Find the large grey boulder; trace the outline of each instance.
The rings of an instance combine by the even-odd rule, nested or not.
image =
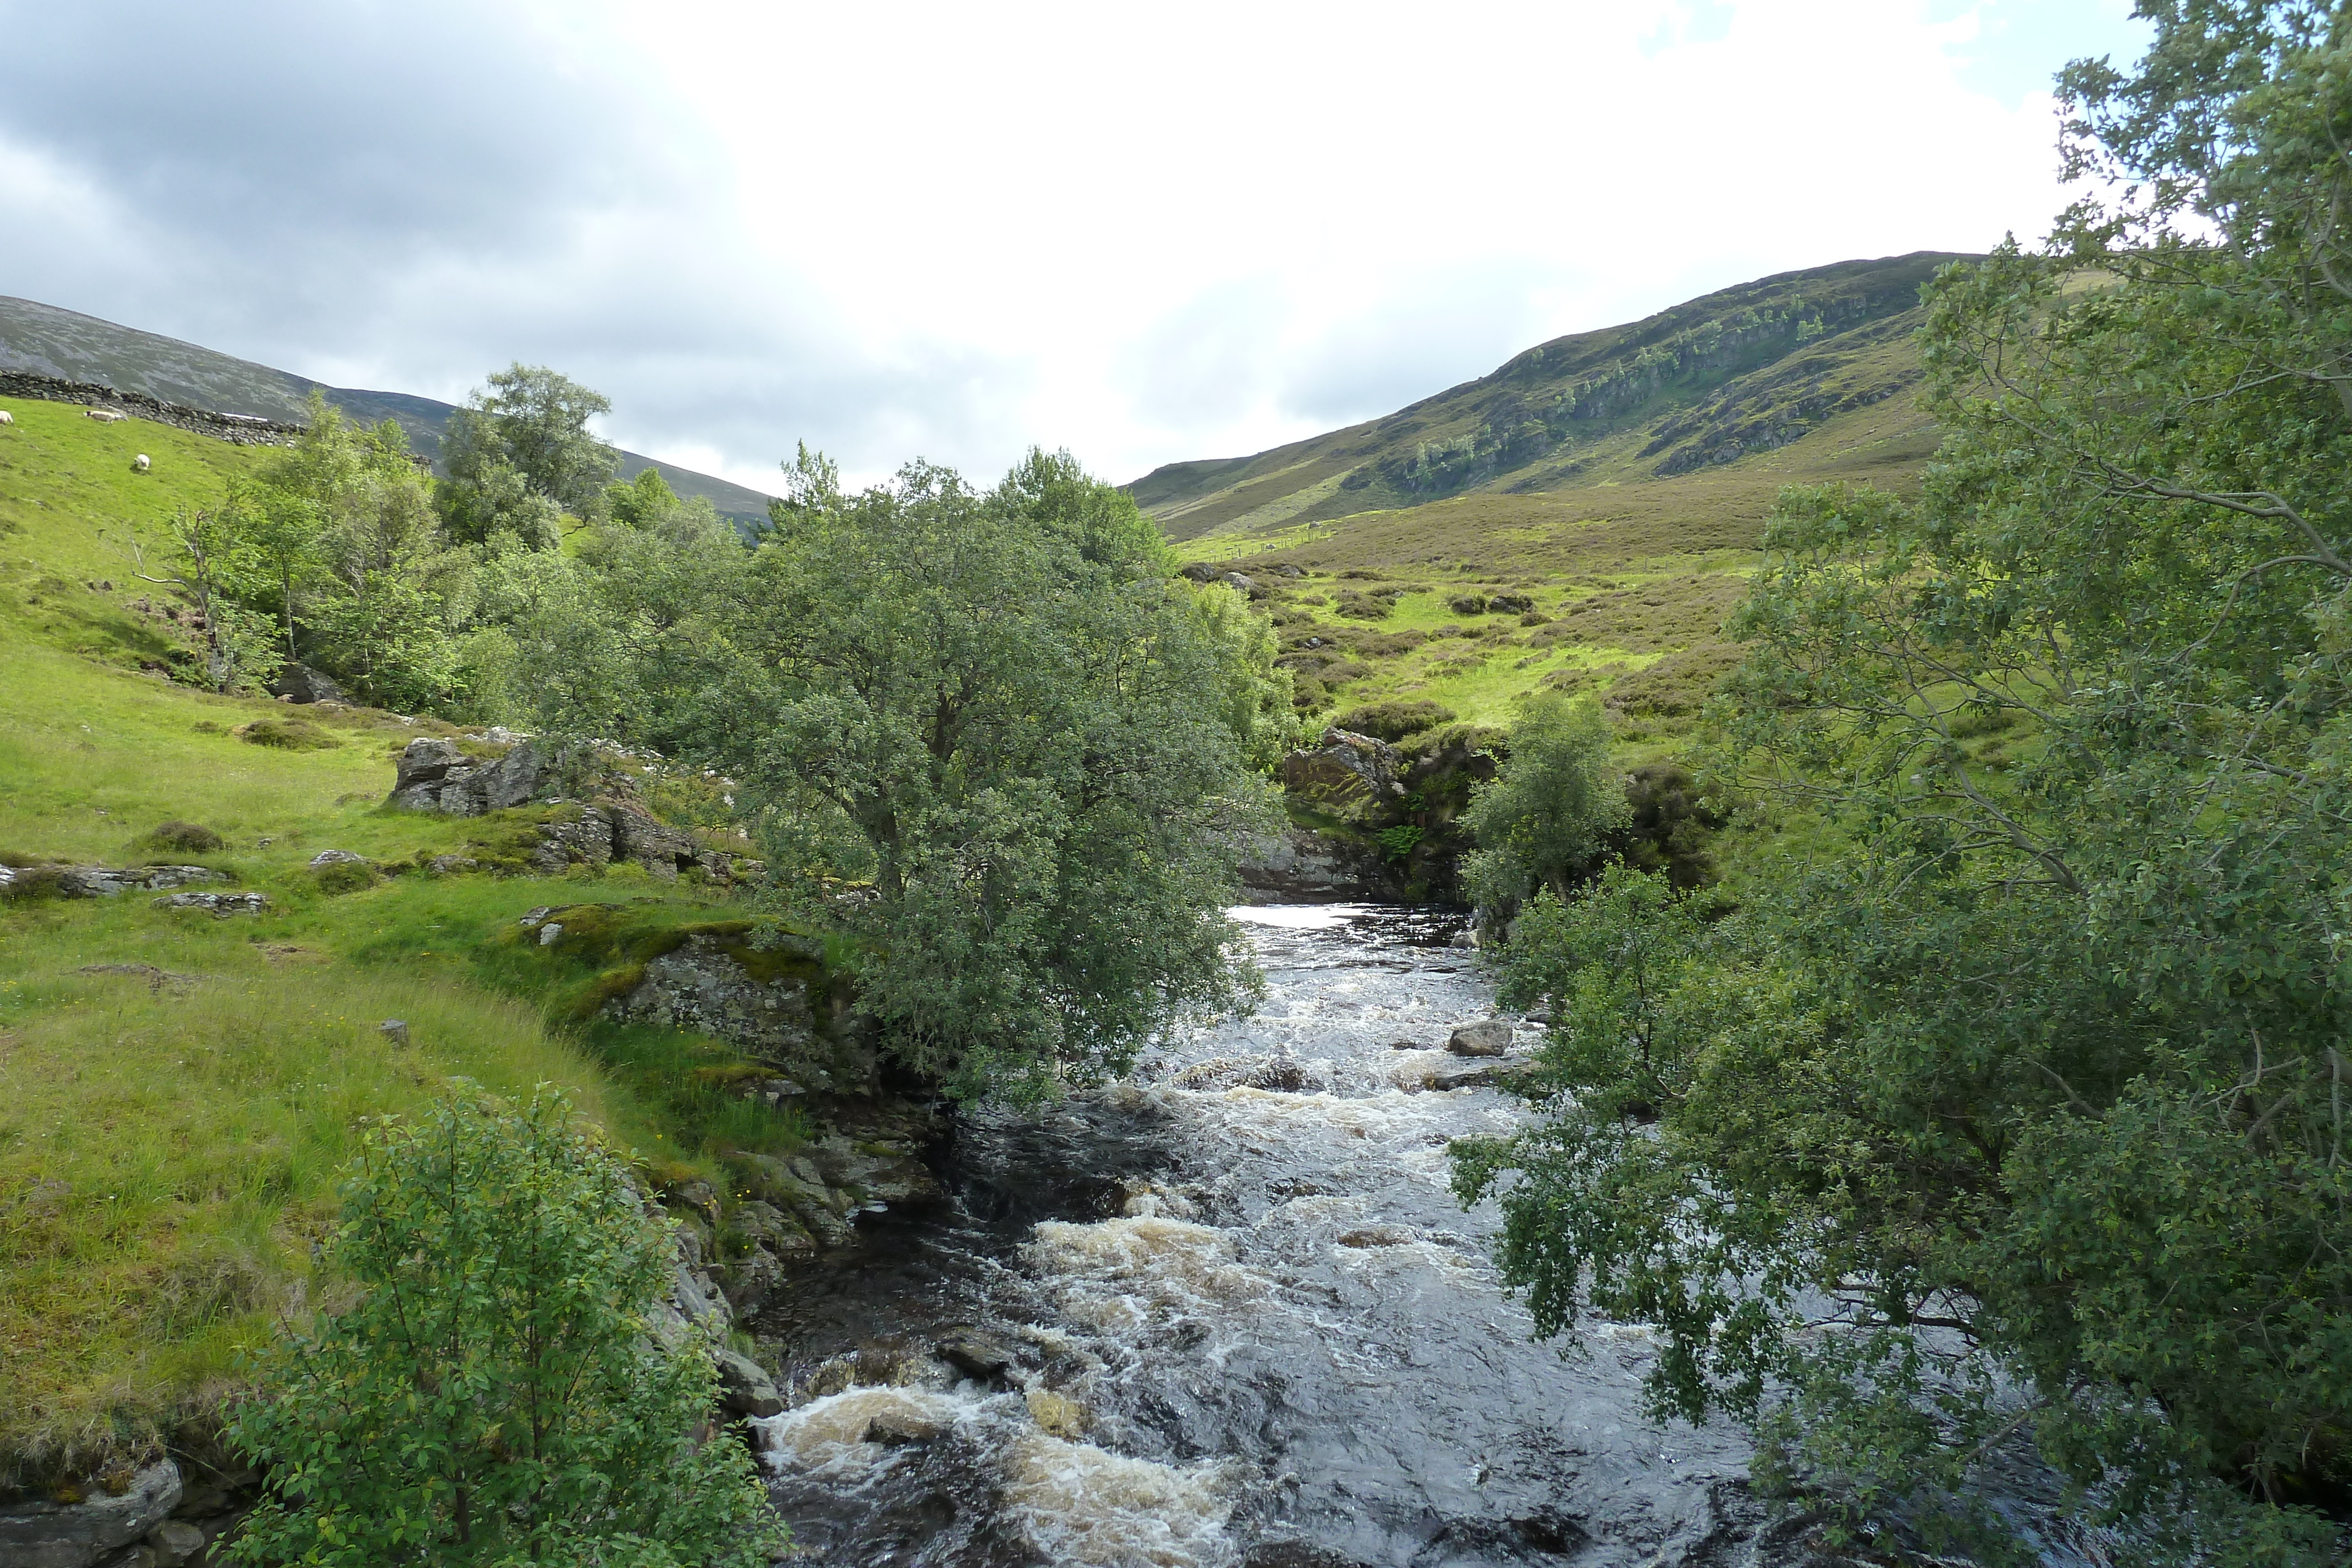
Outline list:
[[[408,809],[469,817],[529,803],[538,789],[546,766],[536,747],[529,743],[517,745],[495,759],[471,758],[451,740],[428,737],[411,741],[399,757],[391,803]]]
[[[1446,1044],[1446,1051],[1457,1055],[1475,1057],[1500,1057],[1507,1051],[1514,1039],[1514,1028],[1507,1020],[1488,1019],[1461,1025],[1454,1030]]]
[[[202,883],[227,882],[226,874],[201,866],[157,865],[116,869],[97,865],[62,867],[57,877],[58,891],[68,897],[115,896],[129,891],[157,891]]]
[[[267,686],[271,695],[285,698],[298,705],[329,702],[342,703],[349,700],[344,689],[326,674],[299,664],[289,664]]]
[[[94,1488],[81,1501],[68,1504],[45,1500],[12,1504],[0,1511],[0,1563],[10,1568],[91,1568],[107,1555],[141,1539],[167,1519],[182,1500],[182,1479],[176,1465],[166,1458],[137,1472],[126,1491],[112,1497]]]
[[[1339,816],[1370,824],[1386,821],[1407,793],[1402,779],[1405,762],[1396,747],[1374,737],[1334,727],[1325,731],[1315,747],[1294,750],[1286,756],[1279,768],[1281,783],[1289,793]]]

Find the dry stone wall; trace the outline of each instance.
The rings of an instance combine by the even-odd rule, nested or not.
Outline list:
[[[0,397],[15,397],[116,410],[122,413],[242,445],[290,446],[307,427],[252,416],[207,411],[96,383],[79,382],[26,371],[0,371]]]

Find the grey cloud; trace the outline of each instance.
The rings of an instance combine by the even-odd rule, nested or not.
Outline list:
[[[737,474],[762,474],[801,437],[829,448],[855,471],[880,474],[918,451],[949,461],[1015,445],[1002,413],[1022,373],[968,351],[912,351],[886,361],[821,318],[813,290],[756,257],[733,227],[720,156],[693,118],[629,62],[597,56],[499,7],[472,5],[37,6],[0,2],[0,148],[34,152],[99,193],[109,218],[82,231],[0,205],[0,287],[337,382],[456,399],[509,360],[554,364],[614,398],[613,434],[635,448],[715,447]]]

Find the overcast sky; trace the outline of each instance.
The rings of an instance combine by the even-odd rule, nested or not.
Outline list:
[[[629,447],[772,490],[776,461],[803,438],[871,478],[918,455],[992,476],[1030,444],[1067,447],[1105,476],[1127,480],[1166,460],[1243,454],[1375,414],[1480,373],[1543,339],[1633,319],[1717,287],[1828,261],[2039,236],[2059,206],[2051,75],[2073,56],[2137,51],[2128,0],[1569,0],[1554,4],[885,5],[156,4],[0,0],[0,288],[345,385],[457,398],[513,359],[554,365],[613,398],[607,434]]]

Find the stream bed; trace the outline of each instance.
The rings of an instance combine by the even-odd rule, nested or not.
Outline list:
[[[1595,1331],[1582,1356],[1531,1341],[1527,1313],[1499,1288],[1490,1257],[1496,1215],[1462,1209],[1447,1186],[1449,1139],[1511,1128],[1525,1111],[1491,1086],[1431,1087],[1487,1064],[1443,1052],[1453,1026],[1490,1015],[1493,995],[1453,915],[1403,908],[1275,905],[1238,911],[1267,977],[1268,996],[1254,1018],[1186,1034],[1147,1057],[1129,1079],[1035,1113],[968,1118],[945,1156],[950,1201],[924,1214],[876,1216],[854,1262],[803,1267],[752,1325],[782,1350],[793,1407],[756,1424],[774,1495],[810,1564],[992,1568],[1050,1563],[1129,1568],[1392,1568],[1571,1563],[1588,1568],[1727,1568],[1801,1562],[1747,1490],[1747,1441],[1730,1427],[1656,1426],[1640,1416],[1639,1383],[1653,1349],[1639,1331]]]

